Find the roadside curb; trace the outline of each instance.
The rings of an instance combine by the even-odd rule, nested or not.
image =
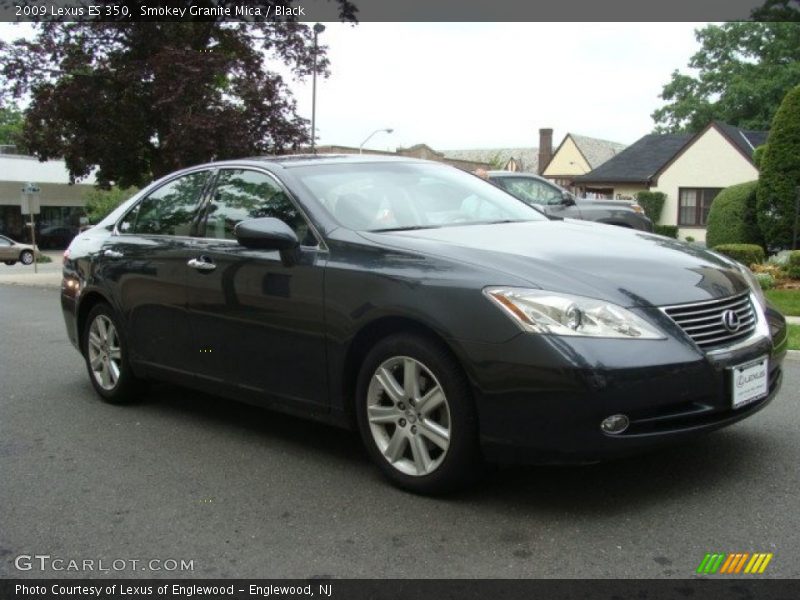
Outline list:
[[[786,358],[789,360],[800,361],[800,350],[787,350]]]

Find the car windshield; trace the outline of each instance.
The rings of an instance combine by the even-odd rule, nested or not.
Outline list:
[[[458,169],[444,165],[419,163],[345,163],[296,167],[294,173],[313,195],[342,226],[357,230],[382,231],[507,222],[548,220],[542,214],[488,182]]]
[[[551,184],[533,178],[515,177],[503,177],[497,179],[496,183],[515,196],[526,202],[543,205],[560,203],[564,193]]]

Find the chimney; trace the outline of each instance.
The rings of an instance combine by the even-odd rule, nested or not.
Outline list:
[[[553,150],[552,145],[553,129],[549,128],[540,128],[539,131],[538,167],[537,172],[541,175],[552,158]]]

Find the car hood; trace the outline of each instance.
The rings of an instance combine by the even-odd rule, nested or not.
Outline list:
[[[702,301],[728,296],[748,289],[748,285],[735,267],[725,259],[702,248],[665,237],[608,225],[568,219],[561,221],[544,221],[447,227],[395,232],[363,232],[362,236],[379,245],[473,265],[488,270],[486,285],[521,285],[609,300],[623,306],[661,306]]]

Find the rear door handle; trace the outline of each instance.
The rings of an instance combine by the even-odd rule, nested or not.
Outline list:
[[[188,266],[195,269],[199,271],[212,271],[217,267],[208,257],[202,256],[198,258],[190,259],[187,263]]]

